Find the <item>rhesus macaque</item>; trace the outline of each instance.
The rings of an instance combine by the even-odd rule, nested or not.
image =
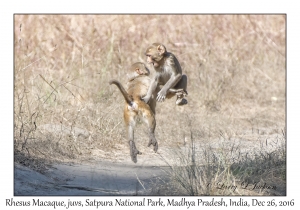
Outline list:
[[[148,103],[154,91],[161,85],[163,85],[161,89],[157,94],[157,101],[161,102],[165,100],[165,98],[170,98],[174,96],[176,91],[177,98],[176,105],[183,105],[187,104],[187,100],[184,98],[187,94],[187,76],[182,74],[182,70],[180,65],[177,59],[173,53],[167,52],[166,47],[160,43],[154,43],[146,49],[145,54],[147,57],[147,62],[153,65],[155,72],[155,74],[151,82],[150,87],[146,95],[143,99],[146,103]]]
[[[131,159],[135,164],[137,161],[137,155],[142,153],[137,150],[135,145],[134,138],[134,129],[136,122],[137,117],[140,116],[144,119],[148,126],[149,134],[149,141],[148,146],[153,145],[154,147],[154,151],[157,152],[158,148],[158,144],[154,133],[156,125],[155,114],[156,101],[155,98],[158,91],[156,90],[153,91],[153,96],[151,95],[149,99],[149,104],[145,103],[141,98],[146,95],[150,85],[151,80],[149,76],[149,71],[143,63],[137,62],[130,67],[130,71],[127,75],[128,77],[127,90],[125,90],[121,83],[117,80],[113,80],[109,81],[109,85],[114,84],[118,87],[122,94],[125,100],[124,114],[124,118],[125,124],[127,128],[130,150]]]

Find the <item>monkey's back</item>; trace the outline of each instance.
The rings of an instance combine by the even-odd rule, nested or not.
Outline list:
[[[141,98],[145,96],[147,93],[150,86],[151,80],[152,79],[148,76],[144,75],[141,75],[132,80],[127,83],[127,92],[130,97],[132,97],[133,101],[138,104],[138,109],[143,108],[147,109],[150,107],[153,113],[155,114],[156,101],[156,97],[159,90],[159,88],[156,89],[152,95],[147,105]],[[125,111],[128,107],[128,106],[127,104],[125,107]]]
[[[150,80],[149,76],[139,76],[127,83],[127,91],[129,95],[131,95],[134,99],[138,98],[139,99],[147,94],[148,89],[150,85],[151,79]]]

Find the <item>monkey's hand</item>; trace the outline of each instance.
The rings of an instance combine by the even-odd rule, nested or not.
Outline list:
[[[167,94],[167,90],[163,88],[158,92],[156,100],[159,102],[163,102],[165,99]]]
[[[146,95],[146,96],[141,99],[146,103],[148,103],[151,97],[151,95],[149,96]]]

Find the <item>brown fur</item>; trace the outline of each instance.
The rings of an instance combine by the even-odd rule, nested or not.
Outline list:
[[[157,152],[158,144],[154,133],[156,125],[155,116],[155,111],[156,101],[155,99],[157,91],[154,91],[154,96],[151,97],[148,104],[144,102],[141,98],[146,95],[147,92],[150,85],[151,80],[149,77],[149,72],[143,63],[136,63],[131,66],[130,71],[128,75],[129,80],[127,86],[127,90],[123,87],[121,83],[116,80],[111,80],[108,84],[114,84],[118,87],[122,94],[125,100],[124,115],[124,121],[127,129],[130,148],[130,153],[132,161],[136,163],[137,161],[137,154],[142,154],[136,148],[134,141],[134,129],[136,122],[138,116],[142,117],[148,125],[149,135],[149,141],[148,146],[153,145],[154,147],[154,151]]]

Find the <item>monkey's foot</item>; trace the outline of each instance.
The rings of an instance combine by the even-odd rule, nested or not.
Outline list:
[[[154,148],[153,149],[156,153],[158,149],[158,144],[156,139],[153,137],[151,139],[151,136],[148,144],[148,146],[149,148],[152,144]]]
[[[186,104],[189,102],[184,98],[177,98],[176,103],[176,105],[181,106]]]
[[[130,148],[130,153],[132,161],[135,163],[137,162],[137,155],[139,154],[143,154],[137,150],[134,142],[132,141],[129,142]]]

